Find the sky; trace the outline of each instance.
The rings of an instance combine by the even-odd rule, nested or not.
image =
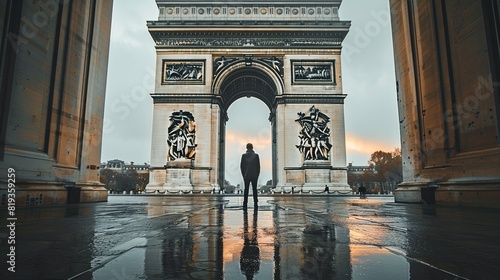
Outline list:
[[[347,162],[356,165],[366,165],[372,153],[378,150],[391,151],[400,146],[400,142],[393,52],[388,0],[344,0],[339,11],[340,20],[351,20],[351,28],[343,43],[342,55],[341,59],[343,90],[347,97],[345,101],[345,117]],[[118,159],[139,164],[150,162],[152,126],[152,99],[149,95],[154,89],[156,55],[153,41],[147,30],[146,20],[157,20],[158,10],[154,0],[114,0],[105,107],[101,162]],[[240,184],[239,160],[247,142],[252,142],[262,161],[261,185],[271,178],[271,160],[269,111],[262,101],[254,98],[241,98],[231,105],[228,111],[229,120],[226,129],[226,179],[235,184]],[[247,118],[250,113],[257,117],[251,119]]]

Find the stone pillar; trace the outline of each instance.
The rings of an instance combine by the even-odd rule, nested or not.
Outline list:
[[[68,192],[80,193],[79,202],[107,201],[107,191],[99,181],[99,169],[108,56],[111,21],[112,1],[47,1],[43,4],[39,1],[0,1],[1,19],[5,33],[1,33],[0,98],[0,170],[16,169],[16,206],[33,205],[32,200],[37,204],[63,204],[68,202]],[[0,175],[0,182],[7,182],[6,171]],[[64,188],[66,184],[74,185],[74,188]],[[1,185],[0,194],[7,192]]]

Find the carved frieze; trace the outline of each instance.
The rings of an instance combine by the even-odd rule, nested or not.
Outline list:
[[[148,21],[148,29],[159,48],[210,48],[215,47],[254,48],[303,48],[310,47],[339,48],[349,29],[350,21],[341,21],[338,16],[338,9],[341,1],[301,1],[301,3],[271,2],[247,3],[243,0],[228,4],[223,2],[217,2],[203,3],[203,1],[186,2],[178,1],[162,1],[158,2],[160,13],[157,21]]]
[[[329,153],[332,146],[330,143],[330,129],[327,125],[330,119],[328,116],[321,112],[313,105],[307,113],[297,112],[299,118],[295,120],[301,127],[299,134],[300,145],[295,145],[303,155],[305,160],[329,160]]]
[[[283,77],[283,60],[275,56],[269,57],[255,57],[251,56],[239,57],[228,57],[222,56],[214,59],[213,67],[214,71],[213,70],[214,77],[223,70],[227,67],[236,62],[245,60],[245,63],[251,64],[254,61],[258,61],[263,63],[282,77]]]
[[[239,7],[224,5],[225,4],[214,6],[213,4],[205,5],[199,3],[195,4],[190,3],[189,7],[172,3],[165,2],[159,5],[159,20],[170,19],[187,19],[199,17],[214,19],[224,19],[252,17],[252,19],[289,19],[294,18],[322,20],[327,19],[338,19],[338,7],[333,7],[329,5],[316,5],[308,3],[305,0],[301,8],[294,5],[290,5],[276,4],[271,2],[257,6],[242,3]]]
[[[171,161],[182,158],[191,159],[195,158],[197,144],[195,142],[196,124],[193,116],[190,112],[181,110],[176,112],[173,112],[169,118],[170,122],[170,126],[168,128],[168,136],[167,140],[168,150],[168,159]]]
[[[291,39],[269,38],[193,38],[180,38],[165,37],[161,38],[155,38],[155,42],[157,46],[168,47],[341,47],[341,40],[337,38],[326,38],[322,39],[318,38]]]
[[[165,84],[177,83],[194,84],[203,84],[205,79],[205,61],[201,60],[189,60],[183,61],[163,60],[162,83]]]
[[[335,84],[335,60],[327,61],[292,61],[292,76],[293,78],[292,83],[297,84]]]

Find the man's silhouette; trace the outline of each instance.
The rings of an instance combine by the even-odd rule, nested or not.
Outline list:
[[[254,153],[253,146],[250,142],[246,146],[247,150],[245,154],[242,155],[240,166],[241,172],[244,179],[244,199],[243,206],[245,210],[247,208],[249,188],[250,183],[252,184],[253,196],[254,201],[254,205],[256,208],[258,204],[257,193],[257,182],[260,172],[260,160],[258,154]]]

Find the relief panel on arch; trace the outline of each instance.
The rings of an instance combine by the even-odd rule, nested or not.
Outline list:
[[[169,118],[170,124],[168,128],[168,136],[167,140],[168,150],[168,160],[171,161],[182,158],[187,159],[194,159],[196,154],[196,146],[197,148],[195,133],[196,135],[196,123],[193,115],[189,112],[180,110],[171,114]]]
[[[323,113],[313,105],[306,113],[298,112],[297,114],[299,117],[295,120],[301,127],[299,134],[299,140],[300,144],[296,146],[303,155],[305,160],[328,160],[329,158],[330,150],[332,146],[330,143],[330,129],[327,124],[328,124],[330,119],[327,115]]]
[[[274,71],[281,77],[283,77],[283,59],[279,57],[275,56],[255,57],[252,55],[246,55],[239,57],[228,57],[222,56],[214,58],[213,67],[214,71],[213,72],[214,77],[218,75],[221,71],[234,64],[238,62],[244,61],[247,66],[252,66],[252,63],[255,62],[264,63],[268,67]]]
[[[334,85],[336,84],[335,75],[335,61],[333,60],[324,61],[310,60],[291,60],[292,68],[292,84],[305,84],[309,85],[320,84],[329,84]]]
[[[205,84],[205,60],[162,60],[162,84]]]

